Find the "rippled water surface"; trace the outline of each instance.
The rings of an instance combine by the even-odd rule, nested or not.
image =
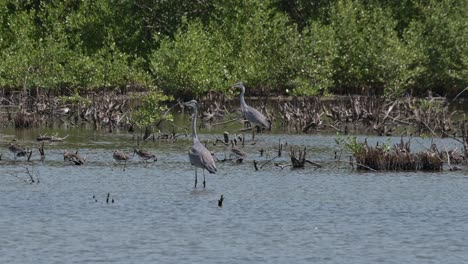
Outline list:
[[[191,144],[189,139],[181,138],[177,143],[157,142],[144,142],[143,147],[156,153],[159,159],[156,163],[147,164],[135,158],[125,164],[116,164],[112,158],[112,150],[119,149],[130,152],[136,143],[133,135],[124,133],[99,133],[88,130],[59,131],[60,136],[70,134],[66,142],[45,144],[46,158],[41,162],[36,150],[30,163],[23,159],[13,162],[5,144],[16,136],[20,143],[36,148],[39,144],[33,140],[40,132],[5,130],[1,131],[3,145],[1,149],[0,174],[0,263],[274,263],[468,263],[468,177],[466,171],[434,173],[410,172],[367,173],[354,171],[345,163],[334,163],[334,152],[339,149],[334,136],[318,135],[305,136],[260,134],[255,145],[246,144],[245,148],[249,156],[242,165],[229,161],[217,163],[218,171],[216,175],[207,174],[207,188],[203,190],[200,178],[198,189],[193,189],[194,171],[188,161],[187,152]],[[308,158],[323,164],[324,168],[316,169],[310,165],[303,169],[277,168],[273,163],[286,163],[288,159],[287,151],[279,158],[255,172],[253,159],[263,165],[267,158],[259,156],[259,149],[263,148],[270,157],[275,156],[279,138],[291,145],[308,145]],[[83,167],[63,164],[63,149],[78,150],[88,159]],[[226,147],[209,143],[209,147],[221,160],[229,153]],[[413,148],[428,146],[430,142],[415,138]],[[39,183],[29,184],[26,169],[39,179]],[[223,209],[216,205],[221,193],[225,197]],[[215,135],[201,135],[202,140],[213,139]],[[455,142],[445,141],[448,148],[454,147]],[[108,192],[111,200],[105,202]]]

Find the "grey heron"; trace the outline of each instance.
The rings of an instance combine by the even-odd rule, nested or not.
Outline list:
[[[217,171],[214,159],[210,152],[199,140],[196,131],[196,122],[198,111],[198,104],[196,100],[192,100],[184,103],[184,105],[193,108],[192,123],[192,143],[193,141],[192,147],[189,151],[188,156],[189,154],[189,159],[192,165],[195,166],[195,189],[197,184],[197,168],[203,168],[203,184],[204,188],[206,187],[205,172],[205,168],[210,174],[214,174]]]
[[[157,159],[156,155],[148,151],[140,149],[134,149],[133,157],[135,154],[137,155],[143,160],[146,162],[147,161],[151,159],[155,162],[157,161]]]
[[[261,113],[256,109],[252,107],[247,105],[244,98],[245,90],[245,89],[244,85],[240,82],[233,85],[231,86],[236,88],[240,88],[241,90],[240,98],[241,110],[244,116],[251,124],[253,132],[253,140],[255,137],[255,127],[271,129],[271,124],[263,114]]]

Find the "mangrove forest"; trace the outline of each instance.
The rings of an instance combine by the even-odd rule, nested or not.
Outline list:
[[[382,95],[392,98],[408,95],[427,96],[428,91],[439,96],[455,96],[468,85],[468,41],[467,2],[460,0],[405,0],[399,1],[377,0],[288,1],[280,0],[223,0],[219,1],[157,0],[5,0],[0,2],[0,87],[5,98],[9,93],[20,91],[32,96],[43,93],[79,97],[88,92],[115,91],[162,92],[166,97],[185,98],[204,95],[209,92],[226,93],[231,84],[241,81],[248,85],[250,95],[280,94],[304,96],[338,94]]]

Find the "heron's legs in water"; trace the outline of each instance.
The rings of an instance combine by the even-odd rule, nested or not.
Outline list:
[[[206,185],[205,174],[205,169],[203,169],[203,186],[205,189]],[[197,184],[197,169],[196,167],[195,174],[195,181],[194,188],[196,188]]]
[[[203,169],[203,183],[204,189],[206,187],[205,174],[205,169]]]

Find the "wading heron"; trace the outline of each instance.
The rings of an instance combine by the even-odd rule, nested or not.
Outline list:
[[[271,129],[271,124],[264,115],[254,108],[246,104],[244,97],[245,92],[245,88],[243,84],[240,82],[233,85],[231,86],[234,88],[240,88],[241,90],[240,98],[241,110],[244,116],[251,124],[252,129],[253,133],[252,137],[255,138],[255,127]]]
[[[199,140],[196,131],[196,122],[198,111],[198,104],[196,100],[192,100],[183,104],[193,109],[192,122],[192,140],[193,144],[188,154],[189,155],[189,159],[192,165],[195,166],[195,189],[197,185],[197,168],[202,168],[203,172],[203,184],[204,188],[206,187],[205,172],[205,168],[209,173],[213,174],[217,171],[214,159],[210,152]]]

